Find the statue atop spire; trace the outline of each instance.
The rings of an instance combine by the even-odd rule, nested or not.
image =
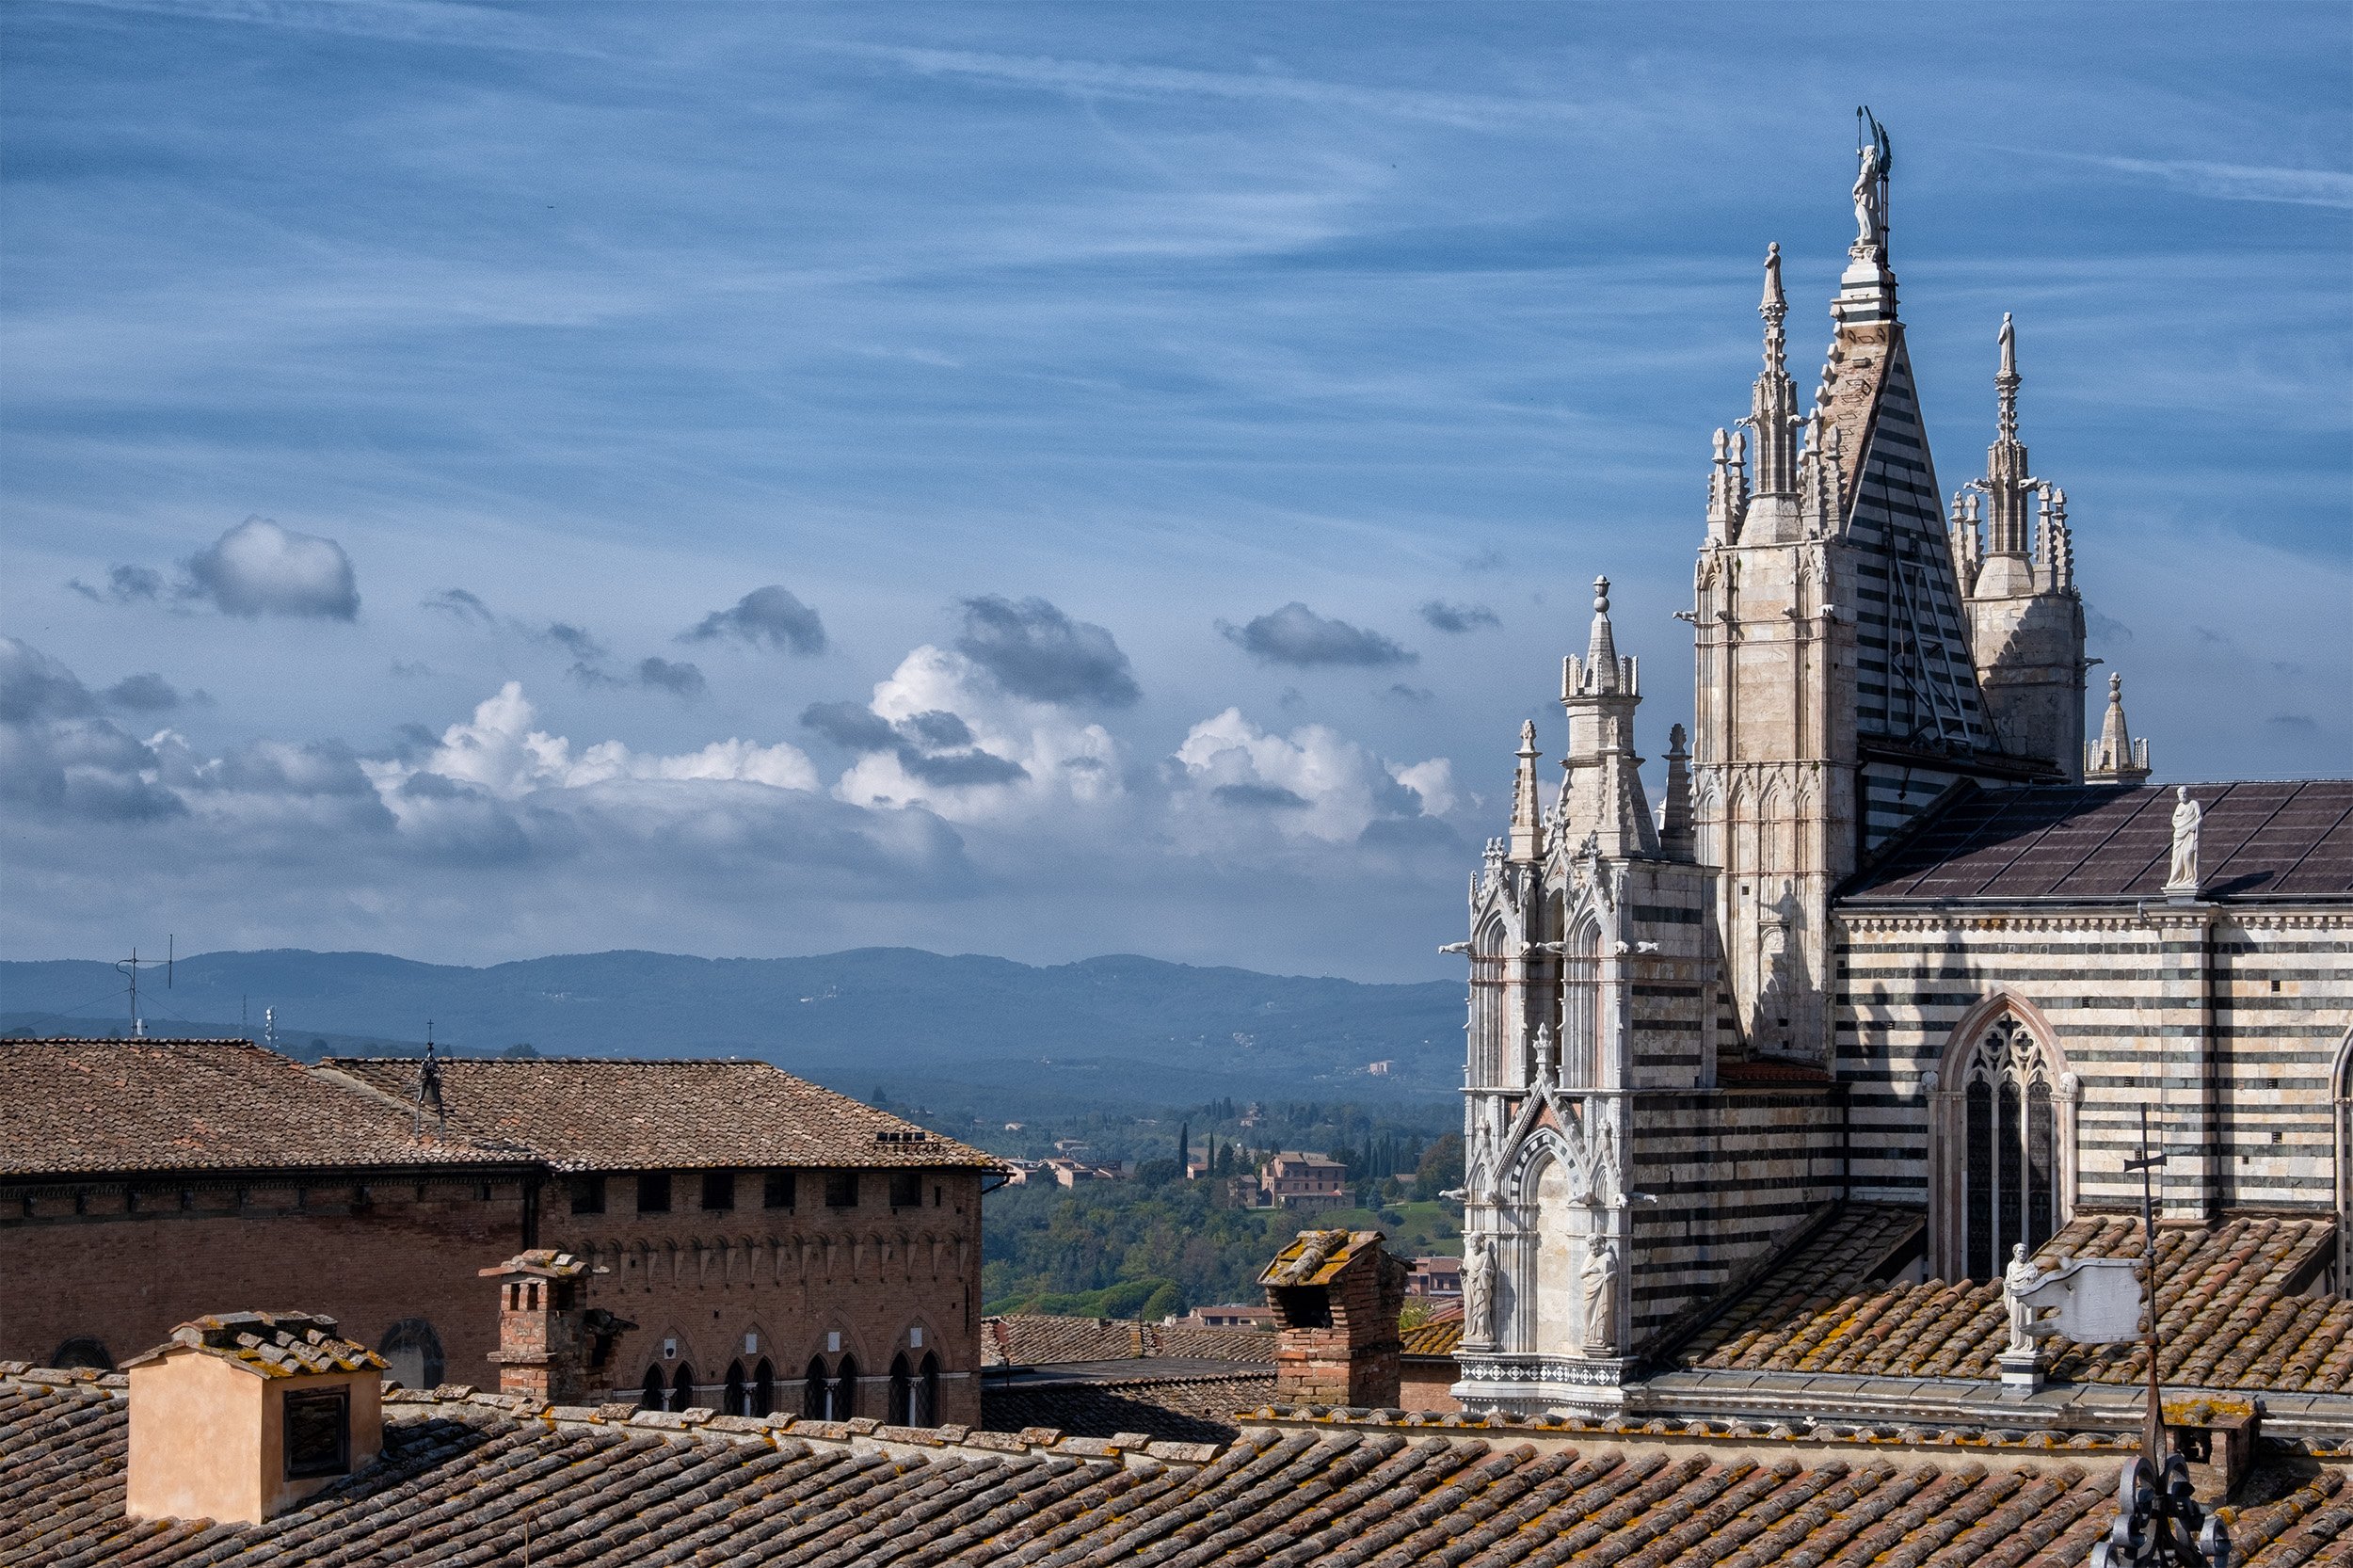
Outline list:
[[[1859,174],[1852,189],[1858,232],[1849,253],[1857,261],[1884,261],[1887,253],[1888,229],[1888,177],[1892,169],[1892,145],[1886,130],[1866,106],[1857,106]]]
[[[2030,476],[2027,449],[2018,438],[2017,393],[2022,380],[2017,368],[2014,328],[2010,314],[2006,312],[1998,334],[1999,366],[1995,379],[1997,394],[1997,438],[1990,448],[1985,476],[1969,484],[1988,497],[1989,514],[1986,551],[1989,556],[2026,559],[2031,546],[2027,497],[2042,488],[2042,481]]]
[[[1753,385],[1752,412],[1745,422],[1755,435],[1754,493],[1761,496],[1785,496],[1795,493],[1797,416],[1794,385],[1785,369],[1785,337],[1783,326],[1788,310],[1782,284],[1780,249],[1777,243],[1769,246],[1763,296],[1758,312],[1765,321],[1764,367]]]

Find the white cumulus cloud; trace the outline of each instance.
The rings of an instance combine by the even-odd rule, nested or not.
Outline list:
[[[1286,839],[1341,843],[1356,841],[1377,824],[1440,816],[1455,803],[1450,766],[1443,758],[1401,767],[1385,761],[1366,747],[1324,725],[1309,724],[1284,735],[1262,729],[1234,707],[1193,725],[1172,760],[1173,811],[1198,834],[1216,839],[1270,827]]]

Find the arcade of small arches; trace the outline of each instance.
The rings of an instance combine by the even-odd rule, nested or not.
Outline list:
[[[722,1236],[700,1239],[578,1243],[568,1249],[592,1263],[601,1288],[651,1289],[664,1286],[706,1287],[832,1279],[909,1282],[962,1272],[968,1242],[962,1237],[900,1229],[888,1231],[815,1231],[776,1237]]]
[[[788,1410],[811,1419],[845,1421],[862,1415],[875,1415],[888,1423],[904,1426],[934,1426],[938,1419],[941,1369],[936,1352],[921,1348],[920,1329],[909,1335],[911,1343],[894,1355],[887,1374],[880,1379],[865,1374],[856,1352],[825,1350],[811,1354],[795,1377],[781,1376],[776,1360],[749,1350],[730,1361],[717,1384],[699,1384],[691,1355],[648,1365],[639,1384],[639,1408],[675,1412],[700,1407],[712,1396],[721,1415],[766,1417]],[[880,1412],[870,1409],[878,1384],[884,1403]],[[746,1347],[758,1345],[758,1335],[745,1336]],[[827,1336],[829,1345],[840,1342],[839,1333]]]

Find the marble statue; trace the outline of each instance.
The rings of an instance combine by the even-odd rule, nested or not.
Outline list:
[[[2199,839],[2203,808],[2191,796],[2186,785],[2177,788],[2177,805],[2172,815],[2172,839],[2169,870],[2166,887],[2169,891],[2196,891],[2199,880]]]
[[[1615,1344],[1618,1255],[1612,1240],[1605,1236],[1593,1237],[1588,1243],[1580,1277],[1584,1291],[1585,1343],[1588,1349],[1608,1353]]]
[[[1492,1251],[1484,1236],[1473,1236],[1467,1239],[1465,1263],[1463,1271],[1465,1343],[1478,1345],[1491,1345],[1494,1339],[1492,1307],[1492,1298],[1495,1264]]]

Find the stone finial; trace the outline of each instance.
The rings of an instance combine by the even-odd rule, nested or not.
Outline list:
[[[1590,632],[1587,664],[1596,690],[1609,691],[1617,689],[1618,662],[1614,645],[1614,634],[1609,616],[1609,578],[1597,575],[1593,584],[1594,616]]]
[[[1543,824],[1536,763],[1541,754],[1537,750],[1534,722],[1530,720],[1523,723],[1516,760],[1513,814],[1510,837],[1510,858],[1517,862],[1533,863],[1543,856]]]
[[[2087,747],[2084,777],[2087,784],[2135,787],[2144,784],[2150,773],[2148,742],[2131,738],[2121,697],[2121,675],[2110,674],[2108,703],[2098,742]]]
[[[1671,727],[1669,746],[1666,759],[1666,789],[1659,820],[1659,840],[1662,853],[1672,859],[1689,860],[1695,857],[1696,842],[1693,821],[1691,776],[1686,728],[1679,723]]]
[[[1769,247],[1763,301],[1759,311],[1765,322],[1764,364],[1753,390],[1752,410],[1744,422],[1755,435],[1754,492],[1759,495],[1785,495],[1792,492],[1795,476],[1796,409],[1794,386],[1786,371],[1784,323],[1787,308],[1782,286],[1778,243]]]

